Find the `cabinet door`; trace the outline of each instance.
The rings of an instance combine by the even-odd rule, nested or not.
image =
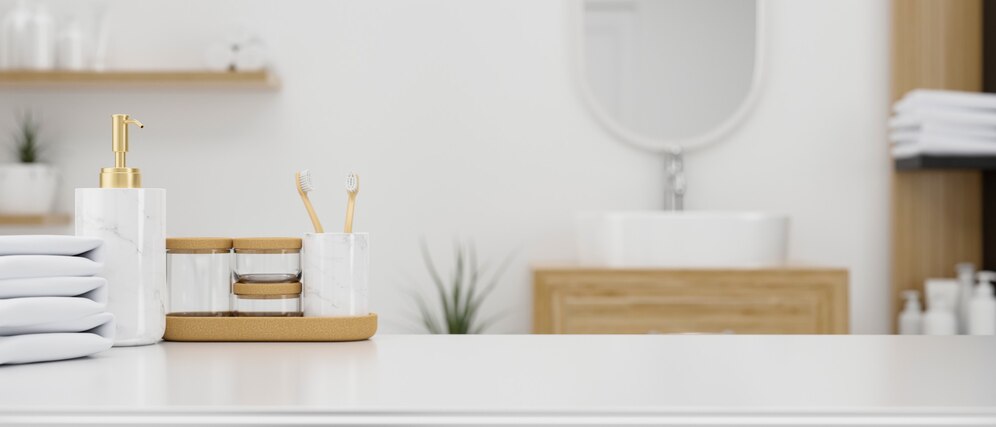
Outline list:
[[[535,289],[534,331],[540,333],[593,334],[694,333],[780,334],[822,334],[847,332],[847,272],[843,270],[677,270],[645,271],[609,270],[536,270]]]

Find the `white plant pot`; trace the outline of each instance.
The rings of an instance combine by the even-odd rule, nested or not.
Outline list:
[[[16,163],[12,164],[0,164],[0,214],[9,215],[35,215],[52,213],[58,182],[58,171],[51,166],[43,164],[33,164]]]

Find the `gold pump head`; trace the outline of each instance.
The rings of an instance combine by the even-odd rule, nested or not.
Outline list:
[[[139,169],[127,167],[126,160],[129,145],[128,125],[134,124],[144,129],[143,124],[139,121],[131,118],[126,114],[113,114],[112,119],[112,147],[115,157],[115,167],[101,169],[100,176],[100,188],[141,188],[141,175]]]

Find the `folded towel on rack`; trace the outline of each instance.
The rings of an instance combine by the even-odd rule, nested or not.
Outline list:
[[[938,121],[924,121],[891,127],[890,135],[894,134],[905,135],[923,133],[991,139],[996,140],[996,125],[962,125],[949,123]]]
[[[893,129],[920,126],[929,123],[942,123],[952,126],[996,127],[996,110],[988,112],[972,110],[936,108],[924,108],[900,113],[889,119],[888,126]]]
[[[109,349],[113,346],[114,332],[114,322],[111,318],[106,323],[85,332],[65,333],[40,333],[0,337],[0,365],[39,362],[77,358],[92,355]]]
[[[996,156],[996,142],[973,140],[974,139],[948,137],[938,138],[928,136],[905,142],[897,142],[892,147],[893,158],[907,158],[921,155],[970,157],[977,156]]]
[[[69,297],[82,295],[100,287],[106,287],[106,279],[99,277],[41,277],[36,278],[8,279],[0,280],[0,299],[10,298],[51,296],[52,297]]]
[[[92,253],[102,247],[102,240],[98,238],[60,235],[15,235],[11,236],[0,236],[0,255],[48,255],[83,256],[99,262],[99,254]]]
[[[98,262],[86,257],[78,256],[48,255],[6,255],[0,257],[0,280],[48,277],[77,276],[92,276],[98,274],[103,267],[102,263]]]
[[[915,127],[899,128],[891,130],[889,134],[889,141],[898,143],[905,142],[914,142],[921,137],[932,138],[949,138],[992,143],[996,143],[996,127],[949,126],[937,125],[930,123],[923,126]]]
[[[950,108],[976,110],[984,110],[996,111],[996,94],[975,92],[925,89],[914,89],[909,92],[900,100],[895,103],[893,109],[897,114],[924,108]]]

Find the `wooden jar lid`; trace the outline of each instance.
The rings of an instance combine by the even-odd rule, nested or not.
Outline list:
[[[265,250],[282,249],[300,249],[302,246],[302,239],[294,237],[257,237],[255,238],[238,238],[232,239],[233,249]]]
[[[179,250],[209,250],[213,249],[228,250],[232,249],[233,245],[233,240],[229,238],[213,237],[176,237],[176,238],[166,238],[166,249]]]
[[[235,295],[262,296],[273,296],[296,295],[301,295],[302,287],[300,282],[272,283],[248,283],[238,282],[233,285],[233,292]]]

